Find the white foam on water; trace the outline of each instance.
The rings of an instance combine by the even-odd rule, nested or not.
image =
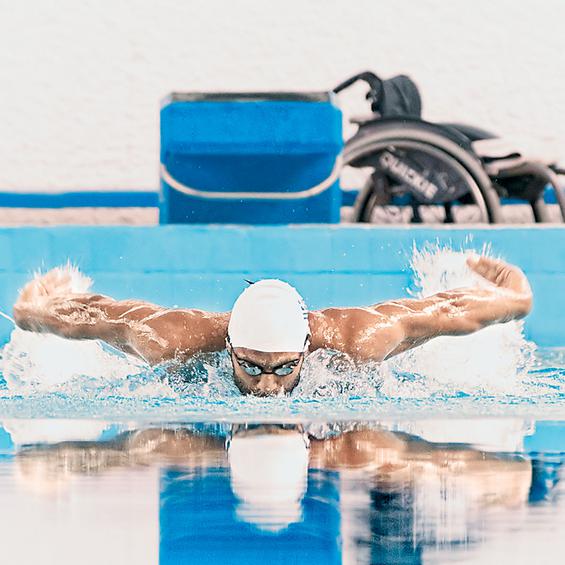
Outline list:
[[[352,397],[372,398],[380,395],[380,389],[383,381],[381,367],[376,362],[361,368],[357,367],[344,355],[338,352],[326,350],[317,350],[306,358],[299,383],[292,393],[293,398],[305,398],[328,399],[339,397],[345,398]]]
[[[51,335],[29,332],[16,328],[12,333],[9,341],[2,351],[2,373],[9,389],[33,388],[38,391],[53,390],[60,385],[78,377],[113,380],[123,378],[146,369],[147,365],[130,356],[116,352],[96,341],[73,341]]]
[[[491,393],[498,394],[521,393],[522,379],[533,362],[534,344],[525,340],[522,321],[513,321],[508,323],[493,325],[473,334],[465,336],[436,338],[421,346],[389,360],[385,365],[382,392],[391,397],[424,397],[434,393],[463,394]],[[414,251],[412,262],[417,297],[426,297],[436,293],[456,288],[491,285],[467,267],[466,260],[473,251],[459,252],[435,245]],[[489,249],[483,249],[480,253],[489,254]]]

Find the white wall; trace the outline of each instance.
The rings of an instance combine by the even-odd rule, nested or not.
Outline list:
[[[387,76],[402,72],[410,74],[423,90],[425,117],[435,120],[463,120],[531,141],[546,154],[555,154],[565,160],[565,40],[563,0],[477,0],[464,2],[441,0],[342,0],[17,0],[0,0],[0,189],[151,189],[157,187],[159,99],[172,90],[326,89],[358,70],[372,68]]]

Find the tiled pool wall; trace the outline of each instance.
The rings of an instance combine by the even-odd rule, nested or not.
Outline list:
[[[98,227],[8,228],[0,229],[0,309],[9,314],[20,288],[34,271],[47,269],[71,261],[93,278],[96,292],[120,298],[139,298],[166,305],[227,311],[248,280],[271,277],[284,279],[296,286],[312,309],[333,305],[361,305],[404,296],[411,283],[410,259],[414,246],[421,247],[427,243],[479,250],[490,244],[494,253],[520,266],[527,274],[534,290],[535,308],[525,323],[528,336],[542,346],[565,346],[565,334],[561,322],[565,309],[565,227],[508,227],[473,229],[457,228],[346,226],[302,226],[258,227],[198,225],[186,226],[169,225],[152,227]],[[11,329],[9,321],[0,321],[0,339],[6,340]]]

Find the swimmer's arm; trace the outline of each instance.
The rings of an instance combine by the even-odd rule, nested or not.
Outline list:
[[[527,278],[521,270],[500,260],[487,257],[479,258],[469,258],[467,262],[470,268],[491,284],[486,288],[481,287],[458,289],[443,292],[421,300],[409,300],[375,306],[376,311],[396,317],[400,332],[401,340],[395,348],[386,355],[389,357],[422,344],[437,336],[459,336],[468,335],[494,324],[503,323],[524,318],[532,309],[532,293]]]
[[[24,482],[33,485],[33,480],[56,482],[59,473],[94,474],[121,467],[145,466],[164,459],[180,464],[184,467],[197,468],[225,466],[225,439],[201,434],[194,434],[185,429],[173,430],[150,428],[122,434],[110,441],[68,441],[47,445],[27,447],[16,452],[15,456],[20,466]]]
[[[48,298],[38,305],[18,301],[14,307],[14,318],[18,326],[25,330],[52,334],[69,339],[101,340],[120,350],[138,357],[152,364],[175,359],[183,360],[197,353],[224,350],[228,319],[226,314],[212,314],[196,310],[171,310],[136,300],[118,301],[104,296],[84,294]]]
[[[493,324],[506,322],[527,316],[532,306],[532,294],[527,279],[520,269],[495,259],[482,257],[477,260],[471,259],[467,262],[473,270],[491,283],[489,288],[469,288],[446,291],[421,300],[411,299],[392,301],[365,308],[332,309],[312,314],[311,319],[313,349],[323,347],[340,350],[357,362],[379,361],[420,345],[435,337],[467,335]]]
[[[14,320],[21,329],[42,333],[49,333],[68,339],[101,340],[120,350],[138,357],[152,364],[174,359],[182,360],[196,353],[222,350],[225,346],[225,339],[229,314],[209,313],[197,310],[172,310],[137,300],[118,301],[101,295],[70,293],[59,280],[53,282],[53,270],[42,277],[34,279],[23,288],[14,306]]]

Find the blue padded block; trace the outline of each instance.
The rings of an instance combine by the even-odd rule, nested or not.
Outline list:
[[[171,155],[180,154],[212,155],[217,154],[278,154],[282,153],[297,154],[307,154],[339,151],[341,144],[341,113],[337,107],[328,102],[276,101],[229,101],[215,102],[173,102],[163,107],[160,116],[161,142],[161,162],[168,162]]]
[[[182,184],[206,193],[261,192],[298,192],[317,185],[330,175],[343,145],[341,130],[341,111],[328,100],[323,102],[262,100],[258,101],[178,101],[167,104],[161,109],[161,161],[171,176]],[[336,181],[322,193],[303,199],[211,199],[178,191],[163,180],[161,184],[160,211],[161,223],[225,223],[276,224],[294,222],[338,222],[342,194]]]

